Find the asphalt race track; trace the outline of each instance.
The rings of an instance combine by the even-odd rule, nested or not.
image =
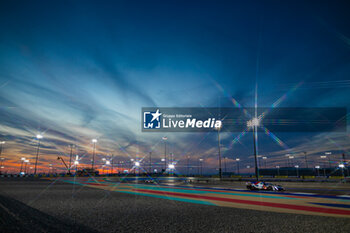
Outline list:
[[[328,191],[326,195],[322,193],[317,193],[314,188],[314,194],[302,192],[302,187],[298,187],[299,192],[272,193],[260,192],[250,192],[243,189],[207,185],[203,187],[178,185],[170,186],[165,184],[123,183],[116,182],[110,179],[68,178],[36,179],[32,178],[0,178],[0,232],[350,232],[350,198],[346,195],[348,191],[337,190],[336,195]],[[311,191],[310,187],[304,189]]]

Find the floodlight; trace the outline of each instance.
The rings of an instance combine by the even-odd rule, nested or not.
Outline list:
[[[252,119],[247,122],[247,126],[250,127],[256,127],[260,125],[260,120],[258,118],[254,118]]]

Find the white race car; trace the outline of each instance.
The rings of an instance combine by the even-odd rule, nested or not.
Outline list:
[[[260,181],[256,182],[248,182],[246,183],[247,187],[247,189],[252,190],[257,190],[274,191],[283,191],[285,190],[282,186],[269,183],[261,182],[263,181]]]

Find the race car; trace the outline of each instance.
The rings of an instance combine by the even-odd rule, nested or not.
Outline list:
[[[144,180],[144,183],[149,184],[153,184],[154,182],[154,180],[152,179],[148,179]]]
[[[260,181],[256,182],[248,182],[246,183],[247,187],[247,189],[252,190],[257,190],[274,191],[283,191],[285,190],[282,186],[269,183],[261,182],[263,181]]]

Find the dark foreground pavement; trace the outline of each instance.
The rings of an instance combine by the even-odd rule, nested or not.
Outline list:
[[[0,232],[350,232],[350,222],[348,218],[341,218],[288,214],[259,211],[221,207],[202,205],[128,194],[113,192],[65,183],[34,179],[7,179],[0,179]]]

